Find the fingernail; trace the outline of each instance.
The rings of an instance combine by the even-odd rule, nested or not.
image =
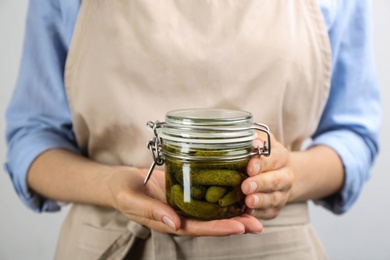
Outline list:
[[[249,193],[253,193],[257,188],[257,183],[255,182],[251,182],[250,185],[250,189]]]
[[[254,197],[254,205],[258,205],[260,200],[259,196],[257,195],[252,196]]]
[[[174,223],[169,217],[165,216],[164,215],[162,219],[165,224],[170,228],[175,231],[176,231],[176,228]]]

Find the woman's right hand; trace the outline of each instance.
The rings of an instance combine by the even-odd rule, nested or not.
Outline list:
[[[205,221],[194,220],[181,218],[165,201],[165,173],[161,171],[155,170],[147,184],[143,183],[148,170],[128,167],[116,167],[115,171],[113,171],[108,181],[109,189],[111,192],[111,205],[129,219],[157,231],[161,233],[171,233],[179,235],[198,236],[226,236],[235,234],[252,233],[258,233],[262,231],[263,227],[259,220],[254,217],[247,214],[229,219]]]

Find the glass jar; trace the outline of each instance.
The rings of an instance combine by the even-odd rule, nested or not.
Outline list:
[[[263,124],[253,123],[251,113],[245,111],[220,109],[188,109],[171,111],[166,114],[165,122],[148,122],[147,126],[153,129],[155,137],[147,143],[153,157],[153,163],[145,180],[145,185],[155,166],[165,164],[166,182],[166,201],[183,217],[207,220],[228,218],[240,215],[245,210],[244,195],[241,190],[241,183],[247,178],[246,167],[251,156],[270,155],[270,136],[268,127]],[[263,147],[253,147],[252,142],[257,136],[257,131],[265,132],[268,138]]]

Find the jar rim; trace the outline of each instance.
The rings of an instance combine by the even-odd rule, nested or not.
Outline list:
[[[170,125],[200,126],[204,126],[207,125],[212,126],[231,125],[235,125],[250,124],[252,121],[252,114],[249,112],[241,110],[226,109],[210,108],[192,108],[190,109],[185,109],[173,110],[166,113],[166,123]]]
[[[196,108],[194,109],[185,109],[173,110],[166,113],[166,120],[162,127],[157,129],[157,132],[160,138],[178,142],[213,144],[246,142],[253,140],[257,137],[256,131],[251,127],[252,123],[252,114],[249,112],[240,110],[207,108]]]

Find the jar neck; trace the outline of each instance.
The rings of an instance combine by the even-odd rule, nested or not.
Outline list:
[[[188,160],[209,161],[215,160],[220,161],[226,161],[231,160],[244,159],[248,158],[253,155],[254,149],[251,141],[248,141],[240,143],[228,143],[224,144],[220,143],[192,143],[178,142],[167,140],[162,140],[162,153],[164,157],[170,157],[184,159]]]

